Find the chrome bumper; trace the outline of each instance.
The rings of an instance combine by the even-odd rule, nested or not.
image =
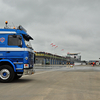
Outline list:
[[[35,73],[35,70],[33,69],[24,69],[24,73],[22,74],[27,75],[31,75]]]

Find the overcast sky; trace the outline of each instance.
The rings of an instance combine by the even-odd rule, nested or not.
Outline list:
[[[9,22],[9,26],[15,26],[22,25],[27,31],[34,39],[35,40],[31,41],[33,47],[35,51],[40,51],[52,53],[60,55],[66,56],[68,52],[72,53],[76,53],[80,52],[82,57],[82,60],[98,60],[100,57],[100,0],[0,0],[0,27],[4,27],[4,22],[7,20]],[[57,46],[59,46],[57,48],[53,47],[50,44],[52,43]]]

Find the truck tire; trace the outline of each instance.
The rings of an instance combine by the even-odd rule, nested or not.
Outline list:
[[[23,74],[19,74],[15,73],[15,77],[14,78],[15,80],[21,78]]]
[[[6,83],[7,82],[11,82],[14,78],[15,74],[13,68],[11,66],[7,65],[3,65],[1,66],[0,67],[0,82]]]

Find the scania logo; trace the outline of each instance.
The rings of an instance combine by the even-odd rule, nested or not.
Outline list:
[[[2,42],[2,44],[5,40],[6,39],[2,37],[1,39],[0,37],[0,42]]]
[[[28,57],[25,57],[26,60],[28,60]]]

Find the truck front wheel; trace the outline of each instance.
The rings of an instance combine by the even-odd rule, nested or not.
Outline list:
[[[0,81],[6,83],[7,82],[11,82],[14,78],[15,74],[13,68],[11,66],[7,65],[3,65],[1,66],[0,67]]]

